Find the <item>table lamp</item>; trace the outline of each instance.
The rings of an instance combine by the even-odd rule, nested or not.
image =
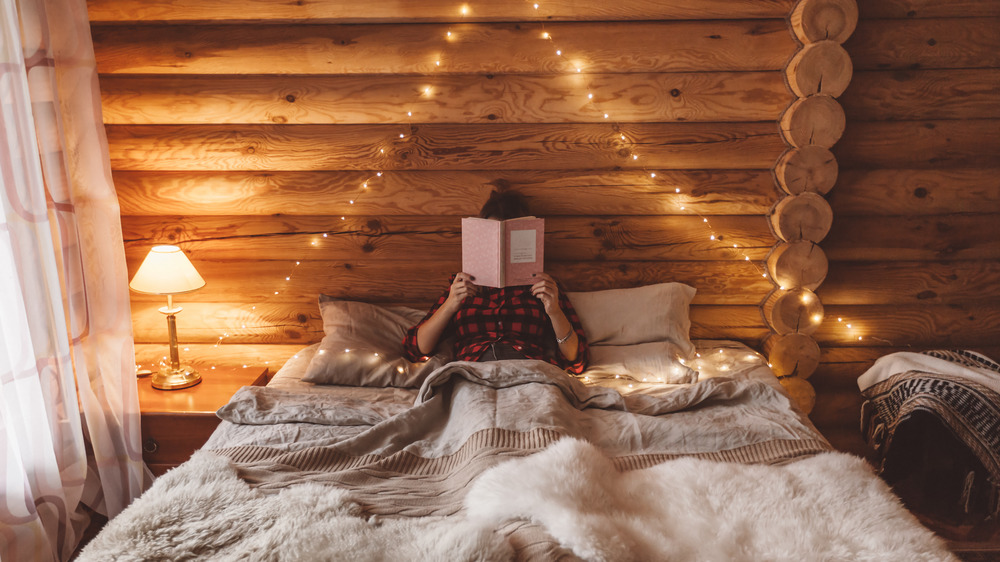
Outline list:
[[[170,245],[160,245],[152,248],[136,272],[129,284],[130,289],[139,293],[162,295],[167,295],[167,306],[159,308],[159,312],[166,315],[168,328],[170,359],[170,364],[165,366],[158,372],[153,374],[151,381],[152,387],[161,390],[175,390],[193,386],[201,382],[201,375],[190,366],[181,366],[179,360],[176,323],[175,315],[183,309],[173,305],[172,295],[194,291],[204,286],[205,282],[180,248]]]

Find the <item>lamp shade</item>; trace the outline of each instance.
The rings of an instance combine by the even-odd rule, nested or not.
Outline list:
[[[160,245],[152,248],[129,283],[129,287],[136,292],[149,294],[168,295],[193,291],[204,286],[205,282],[184,253],[179,247],[170,245]]]

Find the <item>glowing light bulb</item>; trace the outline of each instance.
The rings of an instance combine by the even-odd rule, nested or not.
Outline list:
[[[582,68],[578,67],[577,66],[576,70],[578,73],[582,72]]]
[[[710,236],[710,240],[713,240],[713,242],[716,238],[717,237],[713,234],[711,235]]]
[[[609,114],[605,113],[604,116],[604,117],[606,120],[609,116]]]
[[[446,36],[450,38],[452,36],[452,32],[450,31],[449,30],[446,34]]]
[[[426,87],[424,90],[424,93],[428,95],[431,93],[431,89],[430,87]]]
[[[354,200],[349,200],[349,202],[352,206],[354,204]]]
[[[536,9],[536,11],[539,7],[539,4],[535,3],[536,4],[533,4],[534,9]]]
[[[383,172],[377,172],[376,176],[381,177],[383,174]]]
[[[655,178],[656,176],[656,174],[655,173],[651,173],[650,176],[651,178]]]
[[[851,327],[852,329],[852,324],[848,323],[847,325],[846,323],[846,327],[850,329]]]
[[[750,260],[749,256],[745,256],[745,261],[750,261]]]
[[[346,349],[345,348],[344,353],[348,353],[352,350],[348,349]]]
[[[286,277],[285,279],[286,281],[290,281],[290,277]]]
[[[438,66],[442,65],[440,60],[436,60],[438,61],[435,61],[435,65]]]
[[[557,50],[556,52],[557,56],[561,56],[562,55],[562,51],[561,50]]]
[[[401,133],[399,134],[399,138],[405,138],[405,134]]]
[[[588,93],[588,99],[593,99],[593,95],[592,93]]]
[[[681,189],[679,188],[675,188],[675,193],[681,193]]]
[[[633,155],[633,160],[637,160],[638,159],[638,155]]]
[[[813,315],[812,319],[814,323],[820,323],[822,320],[822,316],[818,314],[814,314],[816,315]]]
[[[548,39],[550,38],[550,34],[547,32],[543,32],[542,34],[542,38],[544,39]]]
[[[408,117],[412,117],[412,112],[410,111],[408,111],[407,114]]]
[[[462,5],[460,9],[460,12],[463,16],[468,14],[469,10],[469,7],[466,5]]]

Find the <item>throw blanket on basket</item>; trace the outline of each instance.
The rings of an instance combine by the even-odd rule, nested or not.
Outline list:
[[[869,443],[884,457],[900,424],[917,412],[924,411],[932,414],[975,454],[989,473],[994,486],[1000,485],[1000,365],[980,354],[969,351],[929,351],[921,353],[898,352],[881,358],[857,381],[865,399],[862,408],[862,432]]]

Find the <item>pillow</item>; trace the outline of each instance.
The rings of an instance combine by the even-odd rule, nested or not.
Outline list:
[[[679,361],[684,357],[680,349],[671,342],[648,342],[639,344],[619,346],[602,345],[590,347],[590,363],[583,375],[603,376],[612,375],[627,376],[640,382],[680,384],[697,382],[699,373]]]
[[[652,342],[673,342],[685,357],[694,352],[694,347],[689,338],[690,325],[689,306],[696,292],[694,288],[681,283],[663,283],[634,288],[584,292],[566,292],[578,315],[590,346],[613,345],[631,345]]]
[[[444,342],[438,346],[447,350],[431,357],[428,361],[413,363],[404,358],[402,343],[406,330],[423,318],[425,312],[405,307],[385,307],[361,302],[342,300],[320,294],[319,302],[325,335],[301,380],[317,384],[330,384],[360,386],[417,388],[430,372],[450,361],[451,348]]]

